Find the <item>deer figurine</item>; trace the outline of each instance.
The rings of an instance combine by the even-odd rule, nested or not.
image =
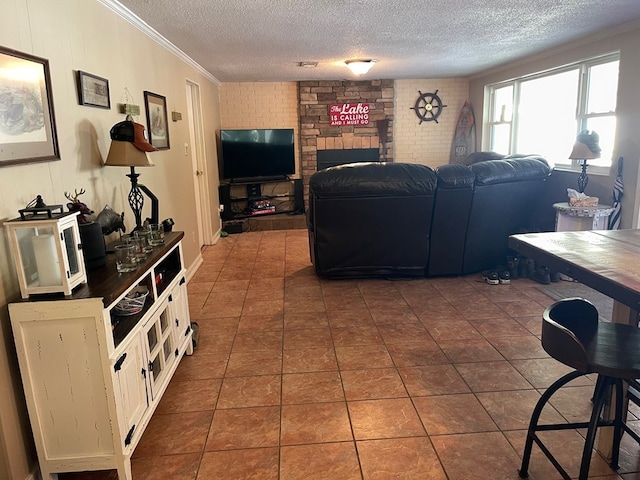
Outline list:
[[[81,224],[90,223],[92,220],[88,216],[94,213],[87,205],[79,200],[79,196],[86,192],[84,188],[81,188],[80,191],[74,188],[74,193],[73,195],[67,192],[64,193],[65,197],[71,201],[66,205],[70,212],[74,212],[79,211],[81,215],[78,215],[78,223]]]

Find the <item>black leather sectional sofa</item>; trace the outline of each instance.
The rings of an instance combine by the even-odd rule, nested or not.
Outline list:
[[[510,234],[535,230],[534,208],[541,200],[550,169],[546,161],[538,156],[501,157],[496,160],[480,161],[467,166],[458,164],[444,165],[434,170],[424,165],[400,163],[357,163],[338,166],[316,172],[309,180],[308,228],[311,260],[318,275],[333,278],[427,276],[459,275],[478,272],[504,264],[509,252],[507,242]]]

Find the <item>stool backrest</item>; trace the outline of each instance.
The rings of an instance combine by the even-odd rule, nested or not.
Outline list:
[[[558,301],[546,309],[543,315],[542,336],[542,345],[546,352],[557,360],[579,371],[589,371],[589,362],[586,347],[596,334],[598,325],[598,310],[588,301],[581,298],[569,298]]]

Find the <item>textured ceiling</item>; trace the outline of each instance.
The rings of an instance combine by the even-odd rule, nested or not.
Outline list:
[[[357,78],[344,65],[345,59],[371,58],[379,61],[362,79],[384,78],[395,79],[453,77],[467,76],[605,29],[640,19],[640,0],[303,0],[118,0],[121,4],[221,82],[284,81]],[[300,68],[297,63],[306,61],[318,62],[317,68]]]

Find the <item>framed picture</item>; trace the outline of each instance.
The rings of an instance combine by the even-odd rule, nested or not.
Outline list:
[[[0,167],[22,163],[31,163],[56,160],[60,159],[56,129],[50,75],[48,60],[6,48],[0,47],[0,112]]]
[[[108,80],[82,71],[77,71],[77,76],[79,103],[83,105],[100,108],[110,109],[109,85]]]
[[[152,93],[144,90],[145,107],[147,120],[147,129],[149,137],[149,141],[156,149],[170,149],[167,111],[166,104],[166,97]]]

